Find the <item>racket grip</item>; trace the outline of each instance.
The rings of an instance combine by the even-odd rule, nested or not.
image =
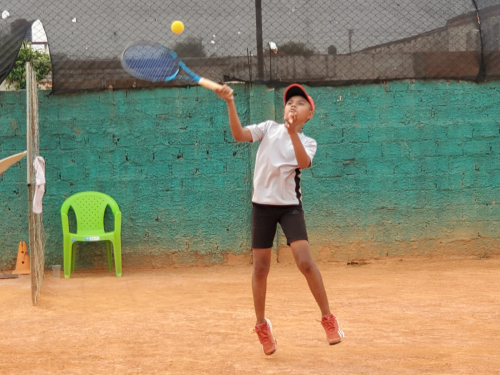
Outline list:
[[[213,90],[221,89],[222,85],[208,79],[201,77],[198,83],[200,85],[204,87]]]

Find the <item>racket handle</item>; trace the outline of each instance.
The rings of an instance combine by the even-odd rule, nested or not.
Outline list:
[[[201,77],[198,83],[200,85],[204,87],[213,90],[221,89],[222,85],[208,79]]]

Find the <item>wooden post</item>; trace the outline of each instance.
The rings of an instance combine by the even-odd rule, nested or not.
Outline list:
[[[36,185],[35,171],[33,165],[33,161],[39,154],[39,131],[38,100],[36,74],[30,62],[26,62],[26,87],[27,109],[27,170],[28,204],[29,236],[29,250],[30,256],[32,301],[33,305],[37,304],[43,279],[45,263],[44,262],[44,241],[45,239],[43,226],[42,215],[33,213],[33,201]]]

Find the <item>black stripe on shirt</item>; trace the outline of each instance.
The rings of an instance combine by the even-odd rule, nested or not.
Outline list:
[[[295,179],[294,177],[295,183],[295,190],[297,198],[299,202],[300,205],[301,201],[301,196],[300,180],[301,172],[300,168],[297,168],[295,171]]]

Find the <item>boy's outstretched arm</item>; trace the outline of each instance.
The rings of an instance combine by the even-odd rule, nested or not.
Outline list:
[[[234,101],[234,97],[231,90],[228,85],[223,85],[220,89],[214,90],[218,96],[226,101],[228,108],[228,113],[231,131],[234,139],[237,142],[252,142],[253,140],[250,130],[242,127],[237,112]]]

